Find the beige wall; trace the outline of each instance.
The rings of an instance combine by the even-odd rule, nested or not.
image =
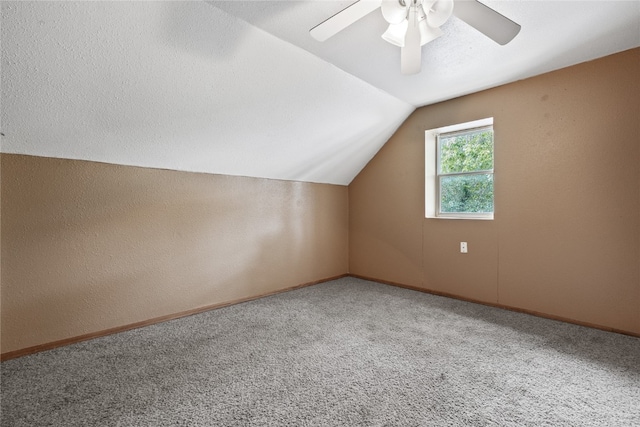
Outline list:
[[[640,48],[508,85],[418,109],[349,186],[350,236],[350,273],[440,292],[640,334],[640,83]],[[495,221],[424,219],[424,130],[484,118],[494,117],[495,143]],[[459,254],[459,241],[468,241],[469,254]]]
[[[81,161],[1,154],[2,201],[1,270],[1,352],[5,353],[210,305],[254,296],[348,273],[348,187],[284,181],[200,174],[111,165]]]
[[[9,352],[203,307],[255,296],[347,273],[418,287],[640,334],[640,94],[640,48],[613,56],[417,110],[349,187],[177,172],[8,154],[1,154],[1,353]],[[491,116],[495,118],[496,210],[494,222],[424,219],[424,130]],[[459,241],[469,241],[469,254],[458,254]]]

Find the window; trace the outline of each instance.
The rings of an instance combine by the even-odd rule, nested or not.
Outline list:
[[[426,216],[432,218],[481,219],[493,219],[494,204],[493,167],[493,119],[486,119],[477,121],[426,131],[426,204]]]

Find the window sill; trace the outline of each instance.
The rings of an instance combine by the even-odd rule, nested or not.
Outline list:
[[[426,216],[425,219],[436,219],[457,220],[494,220],[494,215],[439,215],[437,216]]]

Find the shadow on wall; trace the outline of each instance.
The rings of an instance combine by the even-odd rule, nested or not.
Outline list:
[[[310,184],[152,170],[74,161],[3,155],[3,174],[13,178],[2,187],[2,351],[6,352],[206,306],[258,295],[347,272],[339,270],[340,251],[331,247],[334,234],[343,230],[318,230],[322,199]],[[326,250],[338,255],[326,258]]]

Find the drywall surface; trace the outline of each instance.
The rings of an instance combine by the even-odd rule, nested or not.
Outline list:
[[[615,55],[417,110],[349,186],[350,210],[350,273],[488,302],[640,334],[640,120],[640,48]],[[424,130],[485,118],[494,117],[495,145],[495,219],[491,221],[424,219]],[[459,241],[468,241],[469,254],[459,254]]]
[[[347,273],[348,263],[348,214],[347,187],[331,185],[179,172],[10,154],[2,154],[2,223],[1,348],[4,353],[223,302],[237,300]]]

